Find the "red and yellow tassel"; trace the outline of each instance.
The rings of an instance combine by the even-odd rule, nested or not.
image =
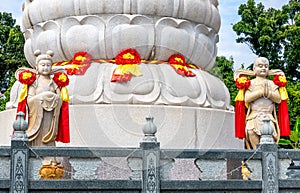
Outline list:
[[[69,79],[67,75],[61,72],[57,72],[59,73],[55,73],[53,79],[60,89],[60,98],[63,100],[62,105],[60,113],[59,121],[58,132],[56,139],[56,141],[65,143],[69,143],[70,142],[70,138],[69,113],[69,96],[68,91],[66,87],[69,83]]]
[[[245,90],[249,88],[250,84],[250,80],[246,77],[242,76],[244,77],[237,78],[235,81],[236,85],[239,90],[239,91],[235,99],[236,103],[235,106],[235,137],[238,138],[242,139],[245,138],[246,117],[245,107],[246,105],[244,99],[245,94]]]
[[[24,119],[26,118],[26,108],[28,93],[28,89],[29,85],[32,85],[36,79],[36,74],[29,70],[25,70],[21,72],[20,72],[18,76],[18,78],[19,82],[23,84],[23,86],[20,93],[18,101],[17,114],[18,112],[22,112],[25,114]]]
[[[276,75],[275,77],[274,75],[273,81],[278,87],[279,85],[279,91],[281,99],[281,103],[278,106],[278,123],[280,130],[280,135],[283,136],[289,136],[290,134],[290,124],[288,111],[288,107],[287,103],[288,95],[286,88],[287,82],[286,77],[282,75]]]

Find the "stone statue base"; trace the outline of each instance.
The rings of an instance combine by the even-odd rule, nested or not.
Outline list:
[[[154,123],[157,127],[156,137],[161,144],[161,148],[186,149],[192,149],[196,148],[207,149],[244,149],[243,140],[236,139],[234,136],[234,114],[232,111],[211,109],[207,108],[179,106],[155,105],[135,105],[123,104],[115,105],[107,104],[83,105],[70,105],[70,120],[71,144],[57,143],[57,146],[98,147],[138,147],[144,136],[142,130],[145,124],[145,117],[150,116],[154,116]],[[9,128],[12,128],[12,124],[15,119],[15,115],[16,109],[0,112],[1,131],[0,140],[0,145],[9,145],[12,132]]]

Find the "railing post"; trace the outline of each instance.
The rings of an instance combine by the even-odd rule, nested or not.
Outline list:
[[[19,112],[17,115],[17,120],[13,123],[14,133],[11,142],[11,172],[10,176],[11,181],[10,190],[11,193],[28,193],[28,159],[29,155],[28,144],[28,140],[27,136],[25,132],[27,130],[28,126],[27,122],[24,120],[24,116],[25,116],[23,112]]]
[[[143,140],[140,144],[140,146],[143,151],[143,155],[142,159],[143,163],[142,168],[142,193],[159,193],[160,191],[160,144],[157,140],[155,136],[157,129],[153,122],[153,117],[148,117],[146,118],[147,122],[143,129],[144,136]]]
[[[263,119],[264,123],[261,129],[261,134],[260,147],[262,151],[262,193],[278,193],[279,191],[279,187],[278,182],[279,174],[278,169],[279,171],[278,151],[278,147],[275,143],[272,137],[273,131],[273,129],[270,124],[270,119],[266,118],[267,119]]]

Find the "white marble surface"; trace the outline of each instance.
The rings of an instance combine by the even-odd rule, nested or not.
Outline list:
[[[80,51],[84,51],[90,53],[94,59],[113,59],[122,50],[128,48],[135,48],[139,53],[142,59],[149,60],[158,60],[167,61],[172,54],[180,53],[185,56],[187,61],[207,70],[211,69],[214,65],[217,52],[218,35],[216,31],[203,24],[194,22],[187,20],[177,19],[170,17],[163,17],[138,15],[118,14],[109,16],[99,15],[92,15],[60,18],[56,20],[52,20],[37,24],[25,31],[25,38],[26,40],[24,49],[26,58],[30,64],[34,67],[35,61],[34,51],[40,49],[43,53],[49,50],[53,50],[55,54],[53,58],[54,62],[68,61],[72,60],[74,54]]]
[[[68,87],[69,94],[71,99],[70,104],[142,104],[165,105],[176,105],[211,108],[228,110],[232,108],[230,105],[230,95],[228,90],[221,80],[204,71],[197,69],[190,69],[197,75],[194,77],[184,77],[176,73],[171,66],[164,64],[157,65],[153,64],[139,64],[144,76],[134,77],[129,82],[125,83],[110,82],[111,76],[117,65],[109,63],[92,63],[91,67],[89,68],[84,76],[70,76],[70,83]],[[17,96],[21,88],[17,81],[11,91],[11,98],[9,104],[6,105],[12,107],[17,107]]]
[[[23,24],[25,29],[29,29],[32,26],[42,22],[59,18],[71,16],[93,15],[104,14],[126,14],[149,15],[156,15],[162,17],[171,17],[188,20],[199,23],[203,23],[216,31],[218,31],[220,27],[220,16],[218,10],[218,0],[167,0],[159,1],[155,0],[151,1],[147,0],[82,0],[63,0],[65,1],[57,0],[28,0],[24,3],[23,10]]]
[[[122,84],[109,82],[116,65],[108,63],[93,63],[84,76],[71,76],[68,88],[71,99],[70,104],[71,140],[70,146],[137,147],[143,136],[142,131],[145,121],[145,117],[152,115],[158,128],[157,137],[163,148],[243,148],[242,141],[234,138],[233,114],[230,104],[230,98],[228,90],[222,81],[203,70],[191,69],[197,77],[183,77],[179,75],[167,64],[159,65],[140,64],[143,76],[133,77],[131,81]],[[166,0],[162,1],[134,0],[35,0],[31,1],[27,0],[24,5],[23,14],[23,22],[26,40],[24,49],[26,58],[34,68],[35,58],[32,53],[37,49],[42,51],[53,50],[55,54],[54,62],[71,60],[76,52],[81,51],[89,52],[96,59],[113,59],[119,51],[125,48],[135,48],[140,54],[142,59],[166,61],[172,54],[179,53],[183,54],[188,62],[207,70],[214,66],[217,51],[218,33],[220,26],[220,16],[217,8],[218,0]],[[1,129],[0,144],[10,144],[11,126],[15,116],[15,109],[0,112]],[[18,92],[21,87],[15,82],[8,107],[13,108],[17,105]]]
[[[226,149],[243,149],[243,141],[235,138],[233,122],[234,116],[232,111],[220,110],[196,107],[171,106],[161,105],[132,105],[128,104],[118,105],[105,104],[85,105],[70,105],[71,143],[67,144],[58,143],[58,146],[80,146],[121,147],[138,147],[143,137],[142,128],[146,122],[145,117],[150,115],[154,117],[154,123],[158,129],[156,136],[162,148],[187,149],[199,148],[204,149],[213,149],[217,148]],[[10,136],[12,132],[12,124],[15,118],[15,109],[0,112],[1,131],[0,140],[0,145],[10,145]]]

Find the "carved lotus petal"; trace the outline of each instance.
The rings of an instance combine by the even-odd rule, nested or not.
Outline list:
[[[156,24],[156,40],[155,44],[156,46],[156,53],[155,58],[166,61],[168,61],[169,57],[174,54],[179,53],[183,55],[188,59],[192,55],[194,42],[195,33],[193,27],[191,23],[187,21],[176,20],[172,18],[161,18]]]
[[[23,23],[25,29],[37,24],[40,23],[54,19],[75,15],[73,14],[79,11],[76,11],[81,8],[74,6],[75,1],[69,0],[62,1],[60,0],[35,0],[30,3],[25,4],[25,6],[22,14],[27,13],[27,9],[29,10],[28,13],[28,18],[30,21],[25,23],[30,23],[31,25],[32,26],[27,26]]]
[[[104,81],[104,72],[106,72],[107,66],[107,65],[96,63],[92,63],[90,67],[86,72],[84,76],[70,76],[70,83],[68,87],[69,95],[70,93],[71,103],[75,104],[80,103],[94,103],[102,98],[103,98],[102,93],[103,93]]]
[[[71,17],[64,20],[62,26],[61,38],[62,46],[67,58],[72,59],[75,53],[82,51],[90,53],[94,58],[104,58],[106,57],[104,36],[105,32],[105,24],[103,20],[97,16],[87,16],[81,19]]]
[[[196,32],[195,38],[194,47],[192,55],[189,59],[190,59],[190,62],[207,70],[210,70],[214,65],[215,59],[217,52],[216,41],[217,43],[218,38],[214,31],[210,30],[205,26],[201,24],[195,27],[195,34]]]
[[[135,48],[143,59],[147,59],[150,57],[151,53],[154,43],[154,27],[152,19],[144,16],[138,16],[120,15],[116,15],[109,20],[107,24],[106,34],[106,38],[107,58],[110,59],[114,58],[121,50],[129,48]]]
[[[208,107],[220,109],[229,109],[230,105],[230,96],[228,91],[224,84],[217,78],[204,71],[196,69],[191,70],[197,75],[194,77],[184,77],[176,73],[171,66],[164,64],[157,65],[155,64],[145,64],[143,63],[139,65],[144,76],[134,77],[128,82],[124,83],[110,82],[111,76],[114,70],[117,65],[109,63],[92,63],[91,67],[89,68],[84,76],[71,76],[70,78],[69,93],[71,97],[71,104],[89,103],[122,104],[161,104],[176,105],[193,106]]]
[[[224,83],[219,79],[208,73],[203,73],[202,75],[204,80],[207,87],[207,103],[211,105],[208,106],[214,108],[229,109],[230,107],[230,95],[228,90]]]
[[[194,105],[203,105],[206,100],[206,86],[203,82],[202,77],[198,75],[195,77],[191,77],[187,78],[177,74],[170,65],[161,65],[160,69],[162,74],[160,81],[161,83],[161,95],[160,99],[156,103],[168,104],[193,106]],[[198,70],[193,72],[197,73]]]
[[[59,24],[53,21],[48,21],[50,22],[47,22],[42,25],[38,25],[34,26],[33,30],[28,30],[25,32],[25,36],[27,39],[25,45],[25,55],[27,59],[31,66],[35,66],[35,57],[33,56],[33,52],[38,49],[43,53],[46,53],[48,49],[49,50],[53,50],[55,53],[55,57],[54,55],[53,60],[54,62],[63,61],[67,59],[64,55],[60,45],[60,29]]]
[[[183,19],[198,23],[202,23],[215,30],[218,31],[220,27],[220,16],[217,8],[218,4],[218,0],[163,0],[159,1],[137,0],[82,0],[78,1],[72,0],[67,0],[63,1],[59,0],[35,0],[31,2],[27,1],[24,5],[23,14],[23,24],[25,29],[31,28],[31,26],[47,21],[65,17],[74,16],[94,15],[105,14],[133,14],[166,17],[171,17]]]
[[[32,41],[30,37],[32,36],[33,30],[31,29],[27,30],[26,30],[24,34],[25,34],[26,42],[25,40],[24,48],[24,52],[26,59],[31,66],[32,67],[34,67],[35,62],[35,58],[37,58],[33,55],[34,51],[32,49],[31,44],[32,46]]]
[[[135,104],[144,103],[153,103],[159,97],[160,93],[160,85],[158,81],[154,81],[159,79],[158,74],[154,66],[146,66],[149,64],[139,64],[140,67],[144,75],[139,77],[134,77],[128,82],[123,84],[115,83],[110,82],[111,75],[116,65],[111,65],[110,70],[106,73],[108,76],[104,84],[104,103],[131,103]]]
[[[204,24],[212,28],[216,31],[219,31],[220,25],[221,22],[219,13],[217,7],[208,0],[196,0],[198,1],[192,0],[184,0],[183,3],[183,8],[182,15],[179,15],[179,18],[185,18],[189,20],[194,21],[198,23]]]

